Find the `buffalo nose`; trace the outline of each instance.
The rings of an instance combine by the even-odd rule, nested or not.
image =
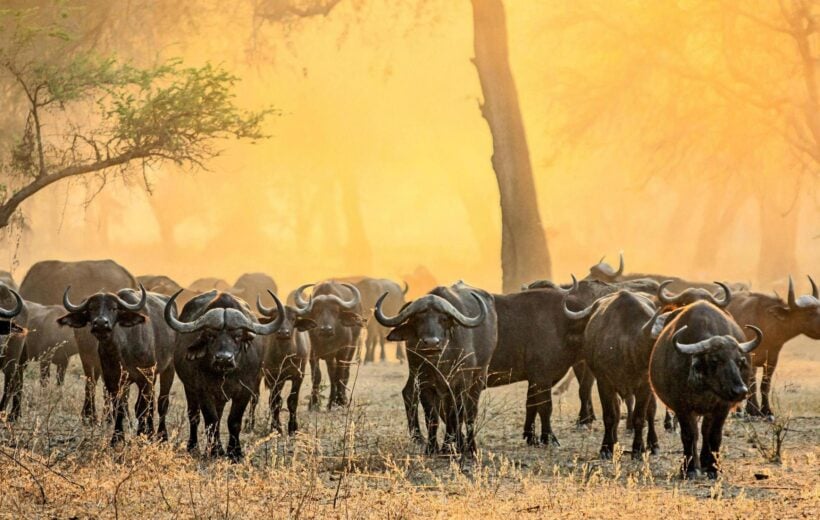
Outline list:
[[[216,364],[225,366],[234,364],[234,354],[227,352],[219,352],[215,354],[214,359]]]
[[[277,331],[277,335],[281,337],[290,337],[291,333],[291,329],[285,329],[281,328]]]
[[[323,326],[319,328],[319,333],[323,335],[328,335],[332,334],[333,330],[333,327],[329,326]]]
[[[96,317],[92,322],[92,327],[96,329],[110,329],[110,320],[106,317]]]
[[[735,386],[733,390],[735,395],[738,397],[745,397],[748,393],[748,388],[744,383],[743,385]]]
[[[424,337],[422,341],[425,347],[434,347],[438,346],[441,342],[440,338],[438,337],[432,336],[434,337]]]

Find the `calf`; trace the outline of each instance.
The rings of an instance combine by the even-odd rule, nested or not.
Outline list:
[[[748,389],[745,383],[750,369],[749,354],[762,342],[762,332],[755,327],[746,325],[755,332],[756,338],[747,342],[740,328],[729,315],[709,302],[699,301],[685,307],[669,320],[657,340],[650,359],[649,376],[654,393],[676,414],[680,424],[680,433],[684,451],[684,461],[681,472],[683,478],[695,478],[699,467],[705,470],[709,478],[716,478],[719,470],[718,461],[724,423],[729,411],[746,397]],[[696,459],[698,419],[703,416],[702,426],[703,444],[699,460]]]
[[[111,441],[112,446],[123,440],[124,436],[123,422],[126,416],[127,390],[132,383],[137,385],[139,390],[134,411],[138,421],[137,434],[154,435],[154,389],[157,374],[160,378],[160,394],[158,399],[159,419],[158,435],[161,440],[167,440],[166,418],[169,402],[169,395],[174,377],[174,367],[172,363],[172,350],[176,335],[162,322],[162,313],[167,299],[160,295],[147,292],[141,285],[139,293],[132,289],[123,289],[116,293],[96,293],[76,306],[69,299],[70,285],[63,294],[63,306],[69,313],[56,320],[60,325],[75,328],[89,327],[91,334],[98,340],[98,351],[104,383],[111,398],[114,417],[114,431]]]
[[[278,317],[267,324],[260,324],[244,301],[230,294],[211,291],[193,298],[185,305],[178,319],[175,315],[175,294],[167,303],[164,314],[165,320],[172,329],[179,333],[173,358],[176,369],[185,390],[190,431],[187,447],[190,452],[196,450],[198,445],[198,428],[201,414],[204,419],[206,436],[211,456],[227,455],[233,461],[241,459],[243,455],[239,438],[245,409],[259,386],[264,336],[275,333],[285,320],[285,311],[280,301],[274,296]],[[228,422],[229,438],[227,453],[222,447],[219,434],[219,428],[225,405],[228,400],[232,401]]]

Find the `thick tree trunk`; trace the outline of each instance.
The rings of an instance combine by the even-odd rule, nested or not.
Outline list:
[[[729,231],[737,213],[738,208],[742,208],[744,193],[738,188],[732,188],[727,194],[725,190],[715,189],[709,190],[709,196],[706,205],[703,210],[704,217],[698,235],[694,261],[698,279],[705,279],[716,274],[717,258],[722,243]]]
[[[366,233],[359,194],[358,180],[354,173],[345,179],[337,176],[341,189],[341,202],[347,226],[347,243],[345,248],[347,256],[347,268],[355,272],[372,273],[372,249]]]
[[[551,274],[551,263],[545,234],[540,218],[527,142],[515,84],[509,64],[505,14],[502,0],[471,0],[473,9],[475,62],[484,98],[481,115],[487,120],[492,135],[493,145],[492,162],[499,188],[502,218],[502,250],[503,292],[517,292],[523,283],[539,278],[549,278]]]

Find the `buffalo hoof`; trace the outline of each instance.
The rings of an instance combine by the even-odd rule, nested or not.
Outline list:
[[[526,441],[527,445],[534,446],[538,444],[538,442],[533,432],[524,432],[523,437]]]
[[[557,438],[554,434],[550,432],[550,433],[541,435],[540,440],[541,444],[547,445],[555,447],[559,447],[560,443]]]
[[[110,445],[111,447],[115,447],[121,445],[124,441],[125,440],[123,432],[115,432],[112,436],[112,437],[110,441]]]
[[[414,432],[412,433],[411,434],[411,439],[414,443],[422,445],[426,443],[426,440],[423,435],[419,432]]]
[[[659,445],[656,444],[651,446],[649,451],[651,455],[653,455],[654,456],[659,454],[660,452],[660,450]]]
[[[161,429],[157,431],[156,439],[158,442],[163,443],[168,442],[168,435],[167,430],[163,429]]]
[[[229,450],[227,456],[231,463],[239,463],[244,459],[244,455],[241,449],[237,447]]]
[[[683,472],[682,471],[681,478],[684,480],[696,480],[699,476],[699,471],[696,469],[690,469]]]
[[[280,423],[278,422],[274,422],[271,426],[271,432],[275,432],[281,435],[282,433],[282,428]]]
[[[215,458],[217,457],[221,457],[226,455],[226,453],[224,449],[221,444],[217,444],[211,447],[210,456]]]
[[[426,447],[425,448],[425,455],[429,456],[433,456],[438,454],[440,453],[440,449],[437,443],[435,442],[431,442],[433,443],[427,443]]]
[[[193,441],[193,442],[189,440],[186,446],[187,453],[188,452],[192,454],[197,451],[198,447],[197,441]]]
[[[602,460],[611,460],[613,456],[612,450],[608,448],[602,448],[600,451],[599,455]]]
[[[714,468],[710,468],[705,471],[705,472],[708,479],[713,480],[717,479],[718,475],[718,470]]]
[[[292,436],[296,434],[298,430],[298,425],[296,421],[293,421],[288,423],[288,436]]]

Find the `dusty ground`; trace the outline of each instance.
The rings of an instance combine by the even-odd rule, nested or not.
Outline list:
[[[577,408],[576,386],[555,399],[554,428],[562,445],[557,448],[527,448],[522,439],[524,384],[487,391],[483,396],[479,460],[466,465],[444,458],[428,458],[408,439],[400,393],[407,368],[393,363],[361,367],[355,380],[354,403],[349,411],[310,413],[300,408],[302,433],[291,439],[266,434],[267,414],[260,405],[256,430],[243,435],[247,461],[237,465],[187,455],[183,448],[188,435],[182,386],[175,382],[170,413],[171,442],[160,447],[132,437],[123,449],[108,449],[109,427],[82,427],[78,416],[82,397],[79,362],[72,362],[65,388],[38,386],[31,368],[27,373],[24,417],[18,424],[3,424],[0,433],[0,515],[7,517],[90,518],[94,517],[241,518],[265,514],[274,517],[361,517],[394,518],[425,516],[466,518],[528,515],[551,518],[604,518],[645,515],[703,516],[722,518],[817,518],[820,511],[820,354],[819,343],[800,338],[787,346],[775,377],[777,402],[781,417],[791,416],[780,463],[773,463],[763,447],[772,441],[773,427],[767,423],[731,419],[725,432],[724,473],[718,481],[681,482],[676,476],[682,447],[676,434],[661,433],[662,455],[633,462],[628,454],[615,461],[601,462],[596,458],[601,437],[601,421],[588,430],[573,426]],[[621,439],[627,447],[632,440],[621,429]]]

